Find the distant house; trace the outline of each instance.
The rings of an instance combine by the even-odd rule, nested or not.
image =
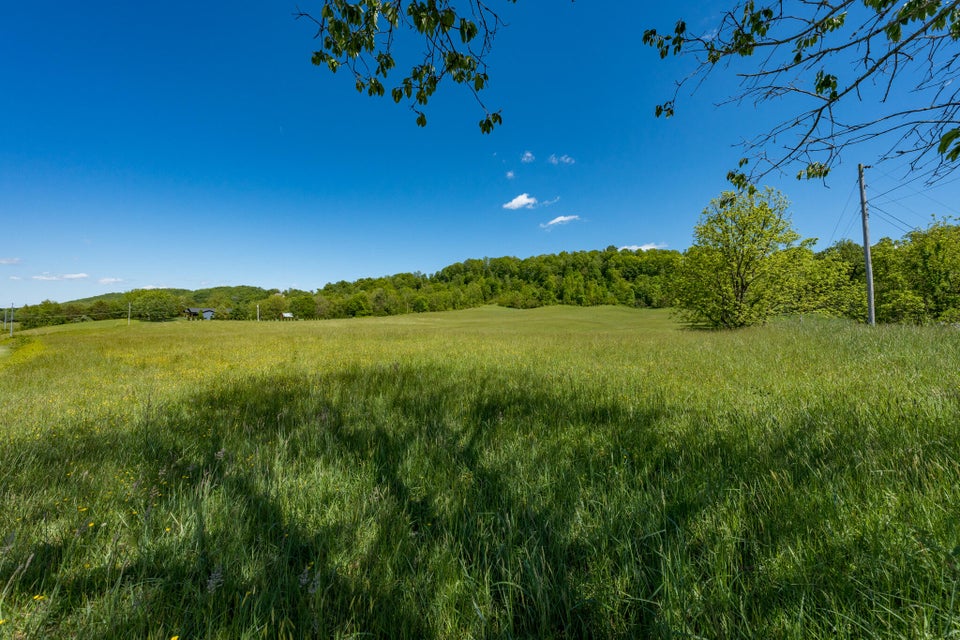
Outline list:
[[[201,319],[206,320],[210,320],[214,318],[215,312],[214,308],[200,308],[192,307],[184,309],[184,312],[188,320],[196,320]]]
[[[281,313],[281,320],[294,320],[294,314],[290,312],[285,312]]]

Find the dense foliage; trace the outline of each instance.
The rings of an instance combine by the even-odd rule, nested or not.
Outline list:
[[[512,257],[472,259],[446,267],[431,275],[408,273],[327,284],[316,291],[265,289],[247,286],[196,290],[141,290],[65,303],[47,301],[16,310],[16,317],[23,328],[114,318],[165,320],[182,316],[187,307],[214,308],[217,319],[258,319],[275,320],[289,312],[297,319],[330,319],[464,309],[490,304],[514,308],[530,308],[553,305],[591,306],[596,305],[685,309],[689,322],[718,327],[734,327],[762,322],[775,315],[813,313],[861,320],[865,317],[864,258],[861,246],[845,239],[817,253],[795,236],[764,249],[763,261],[755,264],[748,289],[716,284],[725,276],[729,283],[742,276],[737,270],[743,247],[727,246],[732,253],[718,260],[718,246],[708,245],[706,217],[698,228],[697,243],[684,253],[671,250],[630,251],[609,247],[602,251],[566,252],[523,259]],[[896,240],[884,238],[873,246],[878,321],[890,323],[957,322],[960,318],[960,226],[941,220]],[[729,201],[717,199],[713,213],[729,212]]]
[[[473,259],[451,265],[434,274],[411,273],[331,283],[314,292],[292,289],[284,291],[247,287],[220,287],[192,292],[184,290],[143,290],[64,304],[48,301],[18,310],[17,317],[25,328],[79,321],[131,317],[146,320],[165,320],[180,316],[187,307],[215,308],[217,318],[252,319],[259,319],[274,320],[289,312],[299,319],[321,319],[395,315],[404,313],[461,309],[493,304],[516,308],[529,308],[557,304],[585,306],[608,304],[659,308],[673,305],[671,284],[682,254],[671,250],[630,251],[609,247],[604,250],[563,253],[522,259],[513,257]]]
[[[814,240],[802,240],[791,224],[786,199],[777,190],[725,192],[705,209],[695,230],[695,244],[686,253],[674,285],[676,305],[685,319],[692,324],[715,328],[735,328],[763,323],[776,315],[814,313],[855,318],[862,318],[863,268],[858,281],[850,278],[856,271],[856,261],[844,251],[829,250],[817,255],[811,249]]]

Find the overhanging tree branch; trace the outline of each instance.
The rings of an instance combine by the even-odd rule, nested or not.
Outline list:
[[[485,114],[479,125],[482,132],[488,133],[502,121],[500,111],[490,111],[479,97],[489,78],[486,62],[498,31],[503,25],[500,15],[484,0],[464,0],[458,3],[451,0],[324,0],[317,14],[297,8],[294,17],[314,22],[317,28],[315,36],[319,46],[312,59],[313,63],[335,72],[343,66],[353,74],[357,91],[372,96],[384,96],[388,90],[385,84],[396,66],[397,38],[402,34],[418,36],[423,47],[422,56],[408,67],[400,81],[390,89],[390,95],[396,103],[406,101],[416,116],[417,125],[426,126],[427,119],[423,109],[444,80],[465,86]],[[517,0],[502,0],[511,4]]]
[[[748,155],[741,162],[741,169],[751,158],[756,161],[751,172],[732,171],[728,177],[740,187],[796,162],[802,165],[797,177],[823,178],[840,162],[843,150],[852,145],[887,138],[891,146],[879,159],[912,155],[910,168],[926,172],[927,181],[934,181],[952,171],[960,154],[960,93],[952,87],[957,79],[957,41],[960,36],[960,1],[911,0],[899,5],[892,0],[783,0],[759,7],[753,0],[746,0],[724,14],[717,28],[701,35],[689,35],[685,22],[679,21],[670,35],[662,35],[652,28],[644,32],[643,42],[657,49],[661,57],[690,53],[697,61],[695,71],[677,83],[672,98],[656,107],[656,116],[673,116],[681,91],[695,79],[697,88],[716,69],[749,64],[749,58],[763,52],[752,68],[733,72],[741,79],[741,90],[725,102],[751,101],[755,104],[784,100],[794,113],[766,132],[742,143]],[[853,101],[876,111],[877,115],[858,118],[848,106]]]

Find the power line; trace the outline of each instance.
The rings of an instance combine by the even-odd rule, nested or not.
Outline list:
[[[837,229],[842,221],[847,212],[850,203],[857,188],[857,181],[855,180],[852,185],[846,202],[831,234],[828,244],[833,244]],[[845,237],[852,223],[851,221],[844,232]]]
[[[917,226],[913,226],[875,204],[871,202],[871,210],[877,213],[890,224],[904,233],[909,233],[916,230]]]
[[[889,194],[899,190],[905,188],[912,192],[914,195],[924,197],[947,210],[947,211],[956,215],[959,211],[950,205],[938,200],[926,192],[919,190],[910,185],[923,177],[919,175],[904,182],[900,182],[893,187],[879,194],[871,195],[871,203]],[[881,204],[888,204],[901,201],[909,198],[911,196],[904,196],[899,198],[886,201]],[[880,170],[886,177],[892,180],[898,180],[891,173]],[[947,182],[938,183],[938,186],[945,186],[960,179],[960,177]]]

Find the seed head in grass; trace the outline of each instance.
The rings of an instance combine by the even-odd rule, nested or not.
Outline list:
[[[223,565],[216,565],[207,582],[206,588],[208,593],[214,593],[219,587],[223,585],[224,580],[223,575]]]

